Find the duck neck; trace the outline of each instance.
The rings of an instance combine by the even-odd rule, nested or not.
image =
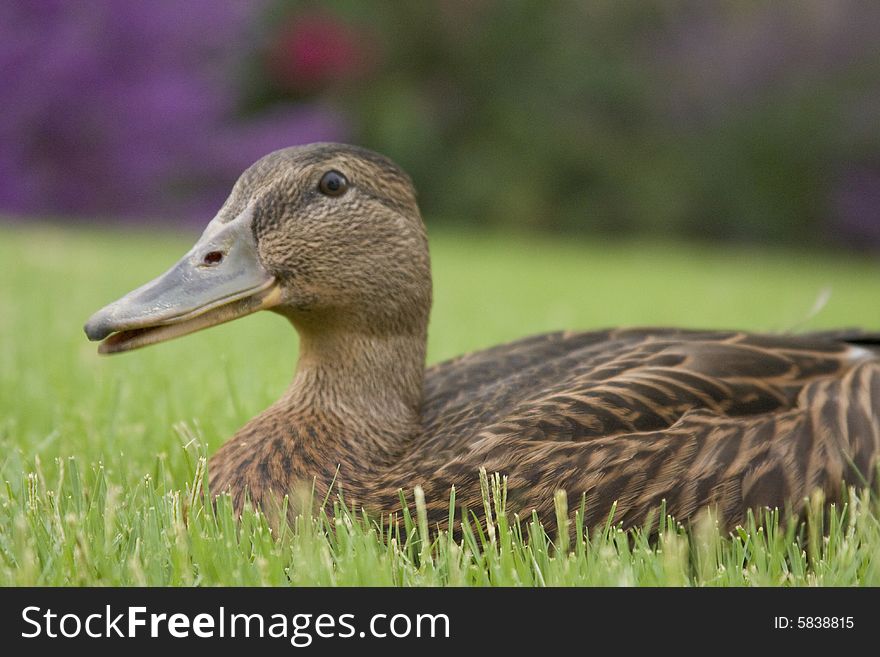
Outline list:
[[[422,329],[411,334],[378,334],[348,330],[332,330],[325,326],[320,331],[299,327],[300,353],[295,376],[281,401],[304,423],[316,429],[300,433],[302,441],[322,442],[310,447],[319,452],[335,451],[350,458],[362,454],[369,457],[370,462],[393,459],[401,454],[418,430],[425,362],[426,331]]]

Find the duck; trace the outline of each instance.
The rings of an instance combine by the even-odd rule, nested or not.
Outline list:
[[[451,490],[457,513],[483,509],[480,472],[496,473],[507,481],[507,509],[524,518],[535,512],[548,528],[555,527],[554,493],[564,491],[569,500],[582,500],[588,527],[611,521],[624,528],[647,523],[658,508],[685,523],[707,508],[728,528],[744,522],[750,512],[772,507],[800,514],[811,494],[837,501],[850,486],[869,486],[876,478],[880,442],[880,334],[855,329],[795,334],[665,328],[629,328],[555,332],[523,338],[425,368],[432,284],[427,234],[410,177],[389,158],[359,146],[320,142],[271,152],[246,169],[195,245],[170,270],[94,313],[83,328],[102,354],[118,354],[182,336],[262,310],[285,316],[299,334],[299,354],[293,380],[277,401],[238,430],[208,461],[210,494],[228,494],[238,513],[247,505],[265,509],[306,486],[320,500],[342,490],[346,505],[378,516],[395,515],[420,487],[431,527],[449,527]]]

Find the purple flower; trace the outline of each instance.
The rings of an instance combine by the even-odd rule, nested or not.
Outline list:
[[[219,206],[238,174],[258,157],[274,149],[298,143],[345,138],[345,123],[338,112],[315,104],[284,105],[263,116],[239,117],[241,74],[249,54],[261,43],[254,20],[265,7],[263,2],[221,2],[197,0],[181,3],[172,0],[71,2],[45,0],[39,3],[4,3],[0,9],[0,83],[4,99],[0,115],[0,212],[23,214],[99,216],[163,216],[170,219],[206,213]]]

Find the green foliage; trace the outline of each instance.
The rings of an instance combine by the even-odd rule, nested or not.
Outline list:
[[[420,491],[395,525],[372,523],[333,500],[322,513],[275,527],[260,514],[246,513],[239,524],[223,497],[216,506],[206,503],[205,460],[234,430],[278,396],[291,375],[296,350],[294,332],[278,317],[266,313],[132,354],[106,359],[97,356],[79,328],[92,310],[158,273],[189,246],[188,241],[175,236],[7,227],[0,230],[0,482],[0,584],[121,584],[550,585],[880,585],[880,509],[876,498],[854,491],[845,505],[829,507],[814,499],[806,526],[790,525],[774,514],[722,536],[708,515],[688,530],[665,518],[659,532],[582,527],[581,500],[556,499],[558,518],[570,521],[573,532],[548,536],[533,517],[517,518],[506,511],[504,481],[490,475],[483,480],[485,508],[470,511],[491,521],[484,528],[468,515],[460,541],[428,528]],[[543,330],[629,324],[666,324],[770,330],[851,325],[880,326],[880,277],[872,261],[796,252],[723,250],[664,243],[617,244],[538,241],[440,232],[432,236],[436,298],[429,348],[431,361]],[[815,317],[804,322],[822,288],[834,289],[828,305]]]
[[[876,234],[876,198],[880,133],[869,118],[880,87],[877,53],[876,13],[857,3],[828,3],[821,0],[754,3],[650,0],[607,2],[564,0],[552,3],[523,1],[374,3],[333,0],[320,10],[330,24],[345,24],[374,65],[343,82],[329,76],[325,85],[309,86],[265,80],[263,102],[317,98],[342,109],[353,122],[352,139],[395,157],[414,176],[424,206],[443,219],[499,227],[614,234],[659,234],[760,241],[819,242],[838,239],[854,242]],[[274,25],[295,25],[315,14],[312,5],[294,0],[278,0]],[[311,33],[312,43],[322,44],[322,29]]]
[[[269,523],[264,515],[247,510],[237,522],[226,495],[212,505],[204,485],[204,457],[198,457],[195,475],[182,490],[169,490],[148,476],[126,490],[112,483],[101,464],[81,474],[75,457],[57,461],[56,480],[48,481],[39,465],[16,486],[8,484],[0,513],[0,585],[145,585],[490,586],[647,585],[743,586],[880,584],[878,504],[868,493],[850,495],[848,503],[824,513],[821,504],[812,506],[805,525],[783,524],[777,512],[768,512],[759,524],[753,517],[733,534],[722,537],[709,514],[688,530],[667,516],[661,526],[624,532],[610,522],[589,532],[583,525],[583,505],[574,511],[574,541],[567,531],[549,537],[536,518],[511,517],[505,509],[506,481],[482,472],[486,526],[463,515],[462,539],[429,530],[421,489],[416,489],[415,519],[408,510],[390,522],[373,522],[337,503],[313,517],[299,516],[291,523]],[[557,516],[568,525],[567,499],[557,494]]]

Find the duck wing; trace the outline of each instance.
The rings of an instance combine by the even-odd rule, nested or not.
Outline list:
[[[668,427],[687,410],[705,408],[731,415],[747,415],[792,406],[801,388],[815,378],[844,373],[859,356],[870,359],[873,349],[880,348],[880,335],[851,330],[800,335],[761,335],[738,332],[702,331],[671,329],[620,329],[590,332],[559,332],[535,336],[473,353],[431,367],[426,372],[422,418],[425,438],[437,449],[458,449],[475,433],[503,420],[517,422],[537,438],[560,440]]]
[[[872,479],[880,446],[880,364],[876,352],[880,336],[851,330],[792,336],[651,329],[634,329],[576,334],[557,333],[524,340],[439,365],[428,372],[424,413],[426,439],[436,464],[450,457],[433,476],[435,485],[454,485],[467,496],[467,475],[480,466],[509,475],[511,505],[525,509],[552,505],[552,491],[561,488],[578,497],[585,493],[598,522],[617,500],[618,520],[635,525],[664,499],[670,512],[683,519],[707,504],[716,504],[728,522],[740,522],[747,508],[793,505],[816,488],[836,496],[842,481],[862,485]],[[542,516],[552,516],[552,509],[543,509]]]

